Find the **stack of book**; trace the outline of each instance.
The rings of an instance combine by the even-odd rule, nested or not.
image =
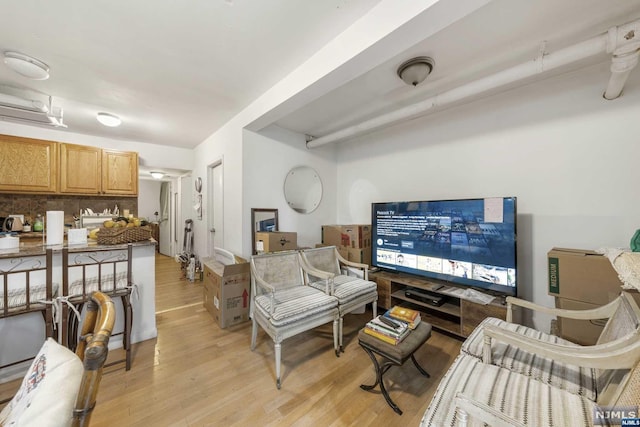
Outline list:
[[[364,329],[365,333],[392,345],[398,345],[410,332],[410,328],[403,322],[394,320],[382,315],[380,315],[368,322]]]
[[[410,329],[414,330],[421,321],[420,311],[410,309],[405,307],[398,306],[394,306],[384,314],[385,317],[404,322],[408,325]]]

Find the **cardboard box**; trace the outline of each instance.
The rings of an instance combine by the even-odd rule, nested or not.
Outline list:
[[[328,245],[343,246],[351,248],[364,248],[371,247],[371,226],[367,224],[354,224],[350,225],[322,225],[322,243]]]
[[[322,225],[322,244],[326,246],[345,246],[345,247],[350,245],[350,239],[348,234],[342,232],[342,226],[338,225]]]
[[[604,305],[616,298],[622,290],[622,284],[607,257],[590,250],[558,248],[553,248],[548,254],[548,294],[558,297],[598,305]]]
[[[368,264],[371,268],[371,248],[350,248],[346,246],[336,246],[338,252],[345,260],[361,263]],[[322,243],[314,245],[316,248],[330,246],[334,246],[336,245],[331,245]]]
[[[581,345],[594,345],[598,339],[606,323],[606,319],[588,320],[580,320],[563,318],[557,317],[558,336]],[[556,297],[556,308],[572,310],[585,310],[599,307],[600,305],[570,300]]]
[[[346,259],[353,262],[362,263],[371,266],[371,248],[369,247],[367,248],[346,248],[347,252],[347,256]]]
[[[225,265],[212,258],[203,260],[204,270],[203,305],[222,329],[249,320],[250,292],[250,264],[245,260],[236,256],[237,264]]]
[[[297,249],[297,232],[279,232],[255,232],[256,244],[256,251],[260,253],[293,250]]]

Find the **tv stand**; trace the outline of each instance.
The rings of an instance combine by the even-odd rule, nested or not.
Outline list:
[[[498,295],[491,303],[485,305],[466,300],[455,296],[456,290],[465,289],[449,282],[419,277],[403,273],[384,271],[380,270],[369,274],[369,279],[376,282],[378,286],[378,306],[384,309],[388,309],[396,305],[406,306],[420,311],[422,320],[431,324],[435,328],[465,339],[473,330],[479,324],[487,317],[495,317],[506,320],[506,306],[504,297]],[[432,294],[440,295],[446,299],[441,305],[435,305],[422,298],[412,298],[406,295],[407,289],[422,290]]]

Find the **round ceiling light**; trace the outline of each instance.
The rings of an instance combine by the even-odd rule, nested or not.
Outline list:
[[[397,74],[406,84],[416,86],[426,79],[428,75],[432,72],[435,62],[432,58],[423,56],[419,57],[413,58],[403,63],[398,67]]]
[[[111,127],[115,127],[119,126],[122,122],[120,118],[118,116],[108,113],[103,112],[99,112],[98,114],[97,112],[97,120],[102,124],[105,126]]]
[[[153,178],[159,180],[163,178],[164,178],[165,174],[163,172],[157,171],[151,171],[150,174]]]
[[[20,53],[14,52],[4,52],[4,62],[14,71],[28,78],[36,80],[45,80],[49,78],[49,69],[48,65],[36,59]]]

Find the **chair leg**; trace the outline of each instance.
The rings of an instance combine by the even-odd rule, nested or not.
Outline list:
[[[377,316],[377,301],[373,301],[372,304],[373,318],[376,318]]]
[[[334,348],[336,356],[337,357],[339,357],[340,353],[340,349],[342,336],[342,318],[338,319],[340,320],[337,319],[333,321],[333,326]]]
[[[340,317],[339,320],[339,331],[338,335],[339,339],[339,352],[344,352],[343,345],[343,317]]]
[[[124,314],[124,324],[123,345],[126,355],[126,365],[125,369],[128,371],[131,367],[131,337],[133,317],[133,312],[132,307],[130,301],[129,295],[123,295],[121,298],[123,304]]]
[[[251,348],[252,352],[254,350],[256,346],[257,336],[257,322],[254,314],[254,316],[252,319],[252,327],[251,344]]]
[[[281,365],[280,367],[281,359],[281,344],[280,342],[276,342],[274,346],[275,353],[276,375],[276,383],[277,389],[281,389]]]

